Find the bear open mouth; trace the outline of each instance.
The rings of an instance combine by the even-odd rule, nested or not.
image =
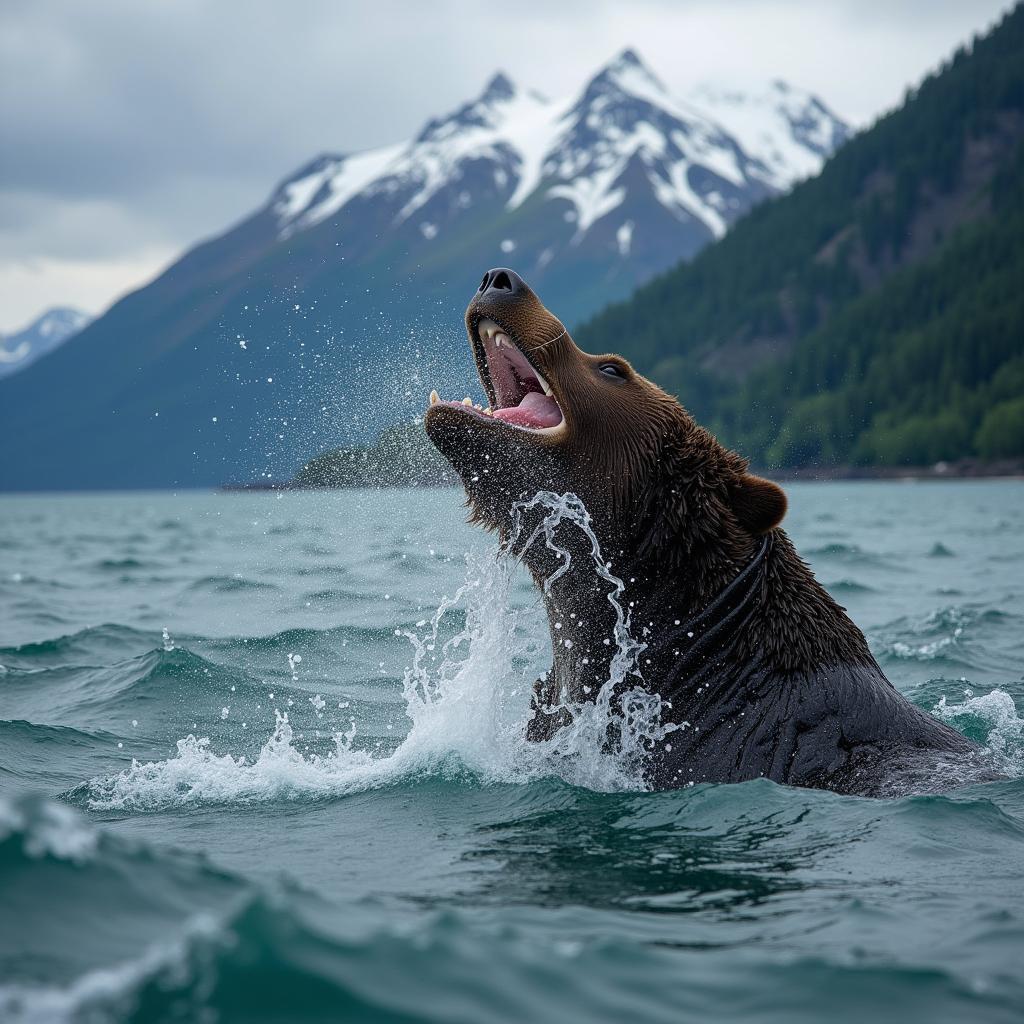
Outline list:
[[[514,427],[536,433],[554,432],[564,424],[564,415],[549,383],[531,363],[505,330],[493,320],[483,318],[477,326],[474,350],[478,371],[489,401],[486,409],[467,397],[460,402],[442,402],[435,390],[430,395],[430,405],[444,404],[491,421],[496,420]]]

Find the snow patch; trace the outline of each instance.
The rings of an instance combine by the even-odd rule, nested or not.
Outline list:
[[[612,189],[610,185],[620,172],[621,168],[615,165],[611,168],[603,170],[588,178],[581,177],[573,181],[551,187],[548,192],[548,198],[565,198],[574,204],[578,229],[573,241],[578,243],[593,223],[613,210],[625,200],[625,188]]]
[[[616,240],[620,256],[628,257],[630,253],[634,224],[632,220],[627,220],[616,230]]]
[[[405,143],[369,151],[344,158],[303,179],[285,185],[285,197],[276,208],[283,235],[311,227],[335,213],[377,180],[406,148]],[[314,203],[317,197],[325,193],[325,197]]]
[[[15,363],[27,357],[32,348],[27,341],[23,341],[10,350],[5,348],[0,343],[0,363]]]
[[[844,141],[849,133],[848,127],[811,94],[776,80],[766,86],[742,89],[704,83],[694,88],[687,98],[690,104],[710,118],[723,124],[748,156],[762,164],[764,180],[775,188],[784,189],[819,172],[826,155]]]

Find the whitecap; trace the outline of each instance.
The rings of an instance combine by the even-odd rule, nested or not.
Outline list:
[[[979,727],[986,735],[985,744],[987,753],[991,755],[998,768],[1016,776],[1024,774],[1024,719],[1019,715],[1012,695],[999,687],[987,693],[975,696],[971,689],[965,690],[963,702],[950,704],[943,695],[931,713],[964,732],[969,732],[972,726]]]

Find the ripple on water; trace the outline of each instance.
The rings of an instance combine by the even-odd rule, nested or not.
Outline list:
[[[278,591],[282,588],[271,582],[251,580],[239,574],[235,575],[211,575],[200,578],[190,583],[185,589],[185,593],[197,593],[230,594],[267,592]]]
[[[94,568],[104,571],[114,571],[133,570],[156,567],[155,563],[142,561],[138,559],[130,557],[123,558],[107,558],[101,559],[94,563]]]
[[[868,551],[856,544],[833,542],[804,550],[800,553],[811,561],[820,561],[824,563],[835,563],[894,571],[898,569],[898,560],[895,556]]]
[[[999,609],[968,604],[957,604],[937,608],[920,618],[902,617],[878,630],[882,657],[892,662],[934,662],[938,664],[956,665],[969,669],[987,669],[1004,663],[994,647],[986,642],[996,633],[1003,633],[1009,613]]]
[[[826,588],[833,594],[853,594],[872,593],[876,592],[876,588],[860,582],[852,578],[842,578],[833,582],[826,584]]]
[[[340,609],[350,607],[349,602],[363,598],[362,591],[339,588],[328,588],[309,592],[301,596],[301,601],[321,604],[326,603],[337,605]]]

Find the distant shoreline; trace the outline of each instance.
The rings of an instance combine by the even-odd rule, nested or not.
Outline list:
[[[903,480],[953,480],[1024,479],[1024,459],[1010,459],[994,461],[965,459],[947,463],[942,462],[929,466],[810,466],[781,469],[756,469],[760,474],[780,482],[803,482]],[[349,484],[315,486],[292,481],[258,482],[221,485],[221,491],[273,491],[342,490],[369,487],[387,488],[416,487],[458,487],[458,483],[441,480],[434,482],[417,481],[411,484],[406,480],[369,479]]]
[[[1009,459],[989,461],[974,459],[964,459],[950,462],[941,462],[928,466],[811,466],[761,470],[764,475],[774,480],[786,482],[839,480],[844,481],[867,480],[950,480],[1024,478],[1024,459]]]

